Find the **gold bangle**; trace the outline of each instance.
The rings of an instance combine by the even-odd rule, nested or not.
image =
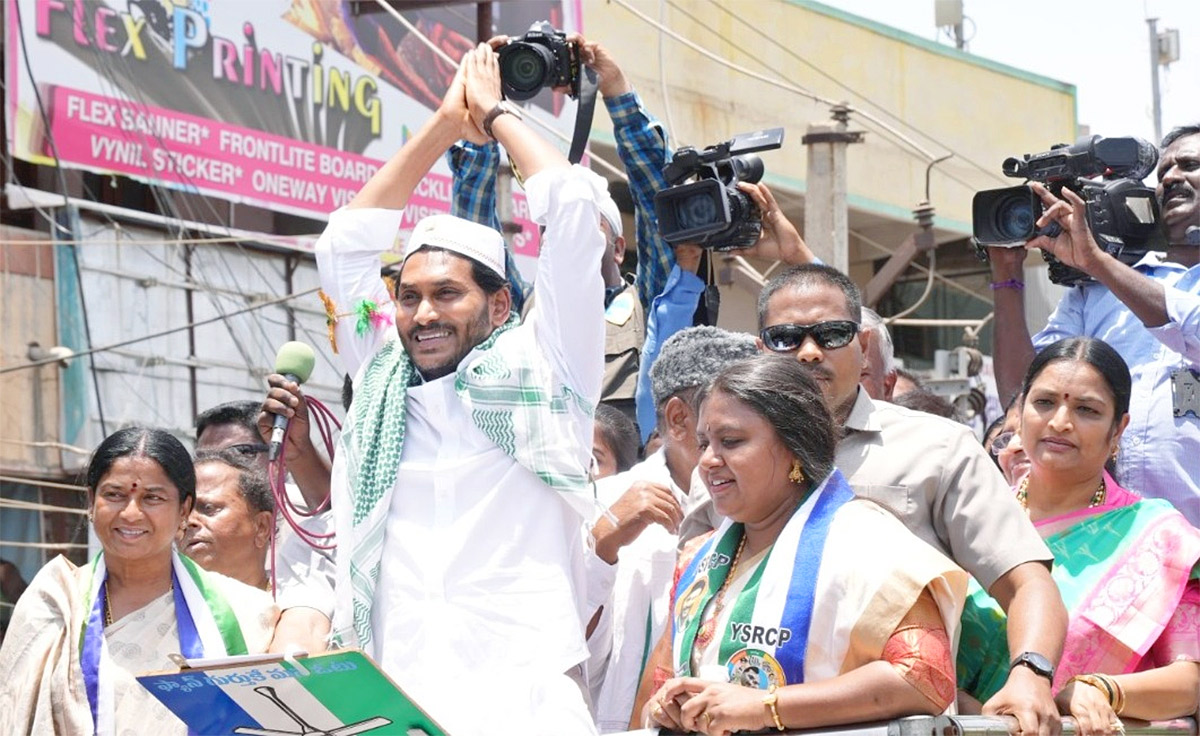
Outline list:
[[[1125,693],[1123,687],[1115,677],[1105,674],[1101,674],[1097,673],[1096,676],[1106,683],[1113,694],[1110,704],[1116,715],[1120,715],[1125,707]]]
[[[1095,674],[1084,674],[1071,677],[1067,682],[1081,682],[1097,689],[1104,693],[1115,714],[1120,714],[1124,707],[1124,693],[1123,688],[1113,677],[1097,673]]]
[[[764,705],[769,708],[770,714],[777,730],[782,731],[786,730],[782,722],[777,709],[777,704],[778,698],[776,685],[772,684],[768,688],[768,693],[763,699]]]

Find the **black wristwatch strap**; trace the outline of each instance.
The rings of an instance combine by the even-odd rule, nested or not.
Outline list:
[[[1054,680],[1055,668],[1053,664],[1049,659],[1038,653],[1034,652],[1023,652],[1011,661],[1010,666],[1010,670],[1018,666],[1024,666],[1031,670],[1036,674],[1046,678],[1052,682]]]
[[[511,114],[519,118],[520,117],[510,105],[502,101],[493,107],[485,117],[482,124],[484,133],[491,139],[495,139],[492,129],[493,123],[500,115],[507,114]]]

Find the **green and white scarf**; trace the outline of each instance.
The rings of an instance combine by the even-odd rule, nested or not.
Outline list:
[[[582,513],[591,508],[586,459],[591,437],[581,438],[572,418],[571,406],[591,417],[595,407],[560,380],[536,344],[533,327],[519,328],[520,317],[515,313],[474,350],[474,357],[456,371],[455,390],[479,430],[516,461],[553,489],[564,493]],[[387,516],[404,445],[408,388],[420,383],[420,375],[398,339],[390,339],[375,353],[355,386],[354,401],[337,450],[345,460],[351,509],[349,529],[339,529],[339,555],[349,556],[349,581],[339,575],[339,586],[349,583],[351,594],[350,608],[337,607],[333,628],[335,641],[345,646],[368,646],[372,641],[371,612],[380,575]]]

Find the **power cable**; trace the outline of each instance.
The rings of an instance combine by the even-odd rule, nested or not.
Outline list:
[[[454,60],[386,1],[382,0],[374,0],[378,6],[397,20],[412,34],[440,58],[455,69],[460,66],[461,60]],[[628,177],[621,169],[594,154],[589,148],[584,148],[589,157],[603,168],[622,180],[627,181]],[[563,141],[570,143],[571,139],[561,132],[533,115],[527,115],[526,119]]]
[[[116,349],[147,340],[154,339],[208,324],[221,321],[232,316],[236,316],[316,293],[320,287],[315,287],[304,291],[286,295],[282,297],[246,307],[223,316],[218,316],[196,321],[180,326],[94,348],[76,353],[74,357],[84,356]],[[60,362],[56,357],[42,360],[29,362],[13,366],[0,367],[0,375],[16,371],[34,368]]]
[[[69,194],[61,159],[46,110],[31,66],[19,2],[11,4],[14,10],[18,37],[26,72],[33,91],[47,140],[54,158],[56,175],[65,205],[65,211],[70,217],[71,208]],[[90,324],[79,263],[77,248],[71,245],[71,252],[80,301],[80,310],[86,339],[90,348],[92,344]],[[89,352],[89,362],[99,422],[103,436],[108,436],[102,397],[95,363]],[[73,228],[69,230],[74,235]]]
[[[954,153],[956,158],[965,162],[997,181],[1006,181],[993,170],[986,167],[947,145],[939,139],[906,121],[867,95],[849,86],[836,77],[794,51],[791,47],[780,42],[771,35],[745,20],[740,14],[733,12],[716,0],[708,1],[738,23],[749,29],[798,62],[806,66],[825,79],[870,104],[903,126],[938,146]],[[719,33],[704,24],[672,0],[666,0],[678,11],[714,33]],[[723,36],[723,40],[730,41]]]
[[[805,88],[764,75],[729,60],[705,48],[670,29],[634,8],[625,0],[611,0],[648,24],[659,29],[678,42],[694,50],[707,58],[742,74],[779,88],[808,98],[816,102],[832,107],[842,104]],[[888,131],[926,159],[931,160],[937,157],[910,138],[870,113],[856,108],[851,108],[852,113],[871,122]]]

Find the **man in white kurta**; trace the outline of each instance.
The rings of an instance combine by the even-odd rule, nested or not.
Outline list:
[[[339,544],[337,608],[333,635],[344,645],[361,645],[410,696],[454,735],[492,733],[595,733],[581,690],[566,674],[588,657],[583,635],[586,539],[582,522],[592,511],[591,493],[572,493],[573,481],[542,480],[574,463],[583,492],[592,434],[591,408],[598,400],[603,369],[602,250],[596,200],[605,191],[603,180],[567,161],[512,114],[500,109],[492,51],[476,49],[433,119],[368,183],[348,208],[335,212],[317,246],[318,264],[343,368],[355,378],[355,395],[346,431],[355,436],[369,407],[372,365],[399,340],[416,370],[403,395],[401,432],[359,445],[344,442],[334,463],[332,485]],[[395,242],[405,204],[417,181],[453,141],[482,129],[499,139],[527,179],[525,183],[531,218],[545,226],[537,272],[538,304],[522,324],[495,321],[447,372],[422,366],[423,354],[481,324],[453,321],[457,291],[478,288],[480,267],[504,277],[503,242],[496,231],[445,215],[419,222],[405,246],[395,303],[379,277],[380,255]],[[514,375],[527,363],[556,387],[552,432],[540,432],[539,420],[551,418],[550,407],[514,407],[510,415],[472,394],[471,382],[486,371],[504,378],[511,358]],[[373,516],[356,494],[361,462],[380,444],[401,444],[394,484],[379,500],[382,553],[373,565],[353,557],[379,540],[355,539]],[[453,259],[473,261],[467,282],[409,283],[419,261],[458,269]],[[543,443],[530,452],[522,438],[533,436]],[[505,295],[485,295],[491,308]]]
[[[631,719],[636,693],[649,656],[669,622],[670,596],[676,564],[677,533],[657,512],[657,498],[646,505],[656,523],[646,523],[636,537],[620,548],[613,586],[595,631],[588,640],[589,651],[588,673],[597,725],[602,734],[626,730]],[[706,325],[682,330],[666,341],[650,371],[651,389],[664,446],[628,471],[597,481],[597,497],[601,504],[614,507],[632,492],[652,498],[665,490],[681,514],[690,508],[688,481],[698,461],[695,397],[698,391],[730,364],[758,353],[754,337]],[[597,530],[605,531],[603,522],[597,522]]]

